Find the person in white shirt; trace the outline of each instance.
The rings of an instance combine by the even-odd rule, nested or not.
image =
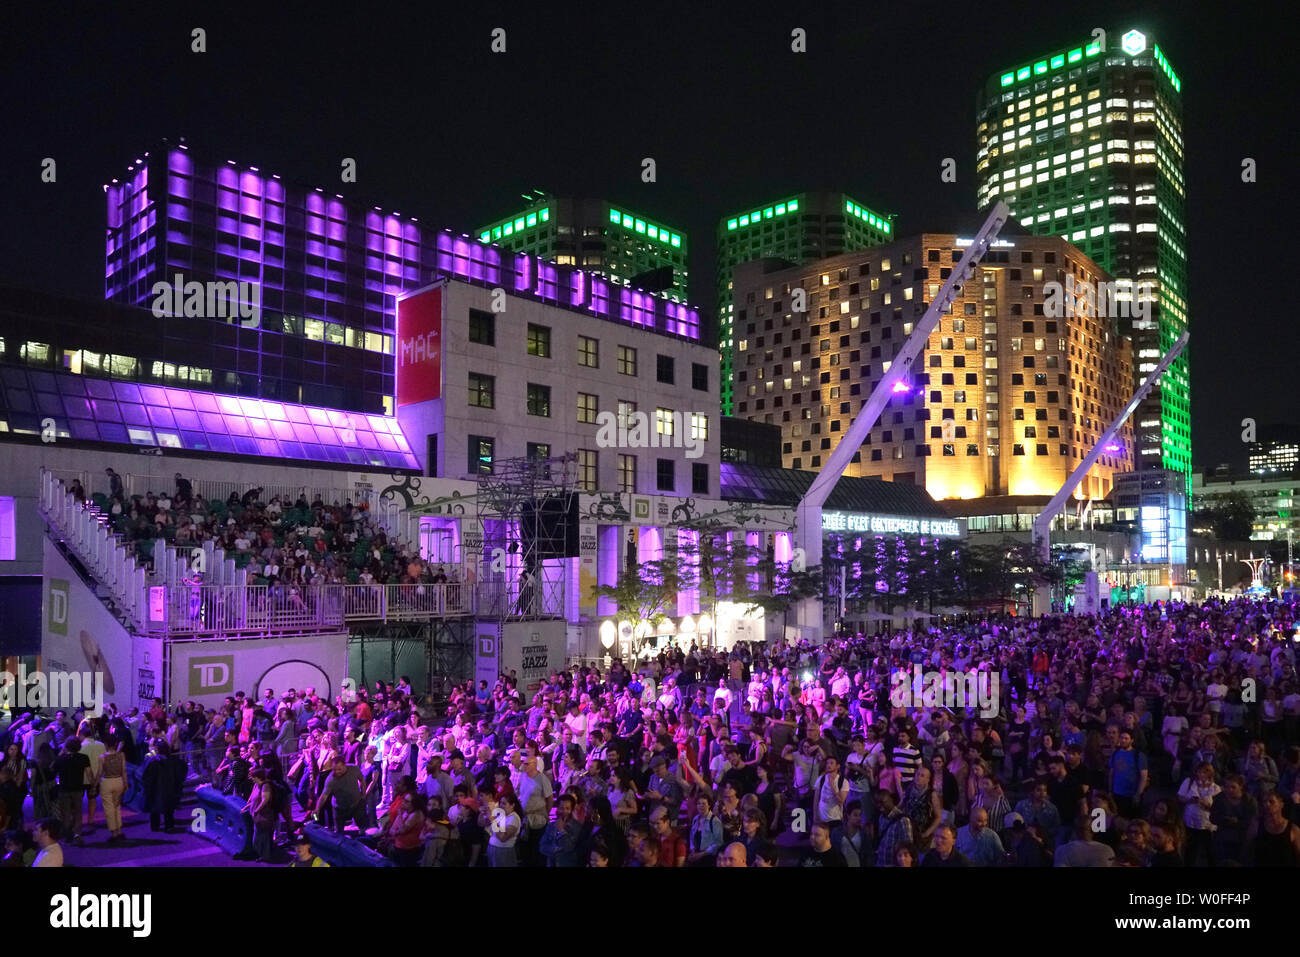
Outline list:
[[[563,720],[563,724],[570,729],[573,735],[574,742],[580,745],[585,752],[588,745],[588,732],[589,724],[588,715],[580,712],[579,701],[570,701],[568,708],[568,713]]]
[[[658,703],[661,707],[675,711],[679,711],[681,706],[680,693],[676,687],[676,683],[674,679],[670,677],[665,680],[660,694],[658,698]]]
[[[1216,669],[1211,675],[1211,680],[1206,690],[1207,701],[1206,708],[1212,715],[1217,715],[1221,712],[1223,701],[1226,696],[1228,688],[1222,681],[1222,674]]]
[[[517,865],[515,846],[521,829],[522,821],[518,811],[517,799],[512,794],[505,794],[499,803],[489,796],[487,800],[487,809],[486,814],[489,836],[487,853],[490,867],[513,867]]]
[[[1178,797],[1184,808],[1184,820],[1187,830],[1187,843],[1184,862],[1188,866],[1193,866],[1202,851],[1209,866],[1216,864],[1212,840],[1216,826],[1210,821],[1214,798],[1223,790],[1214,780],[1214,768],[1209,762],[1199,764],[1194,775],[1184,780],[1178,791]]]
[[[34,840],[39,850],[32,867],[64,867],[63,849],[57,840],[59,832],[58,822],[53,819],[43,819],[36,824],[34,832]]]
[[[430,757],[437,751],[437,743],[433,740],[432,727],[421,724],[415,744],[417,752],[417,768],[416,781],[417,785],[423,785],[428,775],[428,765]],[[449,800],[450,794],[443,797]]]
[[[813,788],[815,815],[815,821],[833,826],[840,824],[843,819],[843,811],[849,795],[849,781],[840,768],[838,760],[833,756],[825,759],[823,772],[816,780]]]

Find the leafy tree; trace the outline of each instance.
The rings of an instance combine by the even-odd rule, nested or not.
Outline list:
[[[767,618],[780,614],[782,619],[782,635],[784,635],[788,622],[788,611],[794,605],[803,600],[823,597],[823,578],[820,566],[809,568],[795,568],[796,563],[765,559],[757,565],[762,580],[771,584],[769,589],[747,596],[747,611],[761,608]]]
[[[634,626],[644,620],[656,626],[669,617],[666,609],[675,608],[679,592],[696,586],[695,568],[679,554],[624,567],[616,585],[599,585],[592,588],[595,596],[612,600],[617,607],[616,620],[631,622]]]
[[[1241,491],[1233,491],[1220,496],[1215,496],[1208,507],[1197,511],[1194,515],[1194,521],[1209,524],[1215,537],[1222,541],[1248,541],[1253,533],[1256,511],[1249,497]]]

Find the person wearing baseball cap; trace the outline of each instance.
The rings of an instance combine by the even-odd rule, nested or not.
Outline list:
[[[305,829],[296,832],[294,839],[294,856],[287,866],[292,867],[329,867],[332,866],[311,851],[311,840]]]

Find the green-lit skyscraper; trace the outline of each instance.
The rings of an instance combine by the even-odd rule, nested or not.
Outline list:
[[[1134,388],[1148,374],[1187,325],[1185,185],[1181,80],[1154,37],[1133,28],[1099,34],[1023,61],[991,76],[979,94],[977,118],[977,177],[980,209],[1002,199],[1022,226],[1034,233],[1058,235],[1071,241],[1115,279],[1121,330],[1132,337]],[[1186,474],[1190,488],[1191,454],[1188,354],[1185,350],[1134,415],[1136,469],[1169,468]],[[1085,381],[1093,371],[1071,363],[1070,375]],[[1081,408],[1072,413],[1079,422],[1093,411]]]
[[[657,284],[652,290],[686,302],[687,296],[687,242],[685,233],[616,203],[590,199],[560,198],[539,192],[534,193],[523,210],[475,229],[473,234],[483,241],[498,243],[504,248],[609,276],[618,280],[630,280],[658,270],[671,269],[671,279]]]
[[[717,291],[722,413],[733,415],[733,355],[734,347],[732,285],[732,271],[737,264],[761,258],[780,258],[799,265],[827,257],[888,242],[893,238],[892,214],[883,215],[864,207],[841,192],[810,191],[789,196],[721,217],[717,230]]]

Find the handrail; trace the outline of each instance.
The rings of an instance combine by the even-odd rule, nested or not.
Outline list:
[[[145,631],[147,592],[147,572],[121,537],[113,532],[109,517],[88,502],[77,502],[54,473],[42,467],[40,479],[40,512],[50,527],[87,570],[98,584],[106,588],[115,605],[139,631]]]
[[[345,627],[351,622],[362,620],[404,621],[473,615],[473,588],[462,583],[375,585],[324,584],[302,587],[287,585],[195,585],[162,585],[150,587],[149,632],[161,635],[216,638],[297,633]]]

